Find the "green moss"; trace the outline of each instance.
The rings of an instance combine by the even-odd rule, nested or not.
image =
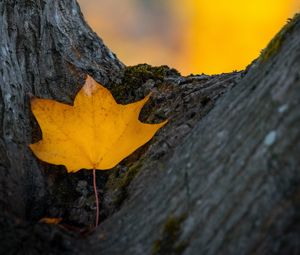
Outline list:
[[[287,23],[281,30],[271,41],[267,47],[261,52],[260,59],[261,62],[266,62],[269,58],[277,53],[280,49],[283,43],[286,38],[287,34],[288,34],[292,31],[295,26],[295,25],[300,18],[300,13],[299,13],[295,15],[293,19],[289,19]]]
[[[132,84],[141,84],[147,81],[148,79],[161,80],[166,76],[174,75],[179,76],[180,76],[180,74],[176,69],[172,69],[165,65],[156,67],[146,64],[141,64],[134,66],[130,66],[126,68],[124,76],[124,83]]]
[[[123,78],[121,84],[117,86],[113,86],[112,93],[117,100],[125,97],[135,91],[148,80],[151,79],[157,82],[162,82],[165,76],[179,76],[180,74],[176,69],[170,68],[165,65],[156,67],[146,64],[138,64],[138,65],[126,67]]]
[[[31,7],[36,6],[36,2],[33,0],[27,0],[24,2],[26,7]]]
[[[143,160],[140,161],[134,164],[123,174],[119,176],[113,175],[110,176],[108,181],[106,184],[106,189],[109,190],[114,190],[116,191],[116,195],[113,200],[115,207],[119,208],[122,204],[124,200],[128,197],[128,193],[127,189],[131,182],[135,177],[141,168]]]
[[[189,242],[187,241],[179,241],[180,233],[181,235],[181,226],[182,222],[186,219],[186,215],[182,214],[181,216],[177,217],[172,216],[168,217],[163,227],[163,229],[162,234],[160,239],[154,241],[152,249],[152,254],[155,255],[169,254],[180,255],[185,249],[188,246]]]
[[[180,241],[182,242],[178,242],[174,248],[174,251],[176,255],[178,255],[182,254],[189,244],[189,242],[187,241]]]

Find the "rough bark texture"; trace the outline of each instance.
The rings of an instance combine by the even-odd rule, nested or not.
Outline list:
[[[258,59],[249,66],[246,71],[213,76],[201,75],[183,77],[174,69],[144,65],[126,68],[90,29],[83,19],[76,1],[71,0],[5,1],[0,2],[0,83],[1,87],[0,104],[0,213],[0,254],[164,254],[300,254],[299,204],[300,156],[300,16],[296,16],[274,39]],[[41,138],[41,133],[29,109],[30,95],[71,103],[87,73],[110,89],[118,101],[126,103],[138,100],[152,90],[152,98],[141,113],[141,120],[148,122],[157,122],[168,117],[169,123],[151,142],[141,148],[111,171],[98,172],[98,187],[101,199],[100,226],[92,233],[83,232],[94,222],[95,213],[91,170],[68,175],[63,166],[53,166],[37,161],[28,148],[28,144]],[[63,223],[57,226],[37,223],[43,217],[63,217]]]
[[[1,51],[0,55],[1,61],[0,73],[1,95],[0,99],[1,111],[1,144],[0,201],[1,211],[8,211],[20,217],[33,214],[38,201],[42,199],[47,191],[45,184],[43,173],[44,166],[40,165],[26,146],[32,142],[32,137],[38,137],[36,127],[29,109],[29,100],[31,93],[38,97],[51,98],[70,103],[76,92],[84,81],[84,73],[89,73],[104,84],[116,83],[121,76],[124,67],[96,35],[86,24],[83,19],[76,1],[12,1],[6,0],[0,2],[0,47]]]

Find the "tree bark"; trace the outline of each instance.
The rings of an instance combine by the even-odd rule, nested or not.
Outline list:
[[[32,132],[33,120],[29,107],[29,99],[31,94],[44,98],[52,98],[56,100],[71,103],[84,78],[84,73],[88,73],[104,84],[116,82],[120,79],[124,66],[87,25],[83,19],[76,1],[12,1],[6,0],[0,2],[0,22],[1,36],[0,40],[1,56],[1,70],[0,74],[1,92],[0,102],[1,106],[1,172],[0,199],[1,211],[6,210],[20,217],[31,214],[37,201],[43,198],[46,191],[44,177],[37,161],[32,155],[27,145],[32,142],[32,136],[37,136],[36,132]]]
[[[300,152],[300,15],[295,16],[273,40],[260,57],[244,71],[212,76],[196,75],[182,78],[176,70],[165,67],[152,67],[145,64],[132,67],[125,67],[85,22],[75,0],[5,0],[0,3],[0,83],[1,87],[0,102],[0,215],[0,254],[213,254],[299,254],[300,248],[299,210]],[[170,122],[151,141],[110,171],[97,173],[101,202],[101,224],[94,233],[82,233],[85,228],[94,223],[95,213],[91,170],[68,175],[63,166],[54,166],[38,161],[28,148],[28,144],[41,139],[41,133],[31,113],[29,101],[31,95],[52,99],[71,104],[78,89],[82,86],[87,73],[111,90],[118,101],[125,103],[138,100],[152,90],[151,101],[145,107],[141,115],[142,121],[155,122],[168,118]],[[62,225],[49,225],[38,222],[42,217],[63,217]]]

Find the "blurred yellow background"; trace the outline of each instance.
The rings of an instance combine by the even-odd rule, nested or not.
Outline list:
[[[255,0],[249,1],[231,0],[122,0],[78,0],[86,20],[104,41],[109,48],[127,65],[134,65],[140,63],[146,63],[154,65],[166,64],[179,70],[182,74],[199,73],[212,74],[244,69],[251,61],[255,59],[272,38],[293,14],[300,10],[300,0]]]

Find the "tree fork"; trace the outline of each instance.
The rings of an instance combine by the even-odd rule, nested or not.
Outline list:
[[[0,253],[7,254],[29,253],[34,254],[42,250],[46,254],[151,254],[154,244],[159,254],[171,254],[179,249],[184,254],[295,254],[299,249],[299,188],[300,86],[300,16],[296,16],[274,39],[259,58],[250,65],[246,71],[214,76],[200,75],[181,77],[173,70],[166,67],[152,67],[145,65],[126,67],[103,43],[85,22],[75,0],[40,0],[34,1],[14,0],[0,1],[0,123],[2,128],[0,132]],[[169,125],[147,146],[128,159],[133,164],[121,165],[126,171],[101,182],[105,187],[105,195],[100,204],[108,218],[88,238],[82,239],[53,226],[37,223],[44,213],[61,213],[83,222],[89,222],[89,211],[78,207],[86,194],[83,174],[68,176],[56,173],[58,167],[51,167],[36,160],[27,145],[40,138],[40,133],[30,112],[28,94],[70,103],[84,80],[87,73],[99,82],[119,93],[119,97],[132,102],[141,98],[152,88],[154,92],[150,103],[140,117],[159,121],[162,115],[172,118]],[[188,216],[179,224],[173,221],[182,215]],[[82,195],[79,200],[75,195],[80,191]],[[58,202],[52,203],[53,195]]]

